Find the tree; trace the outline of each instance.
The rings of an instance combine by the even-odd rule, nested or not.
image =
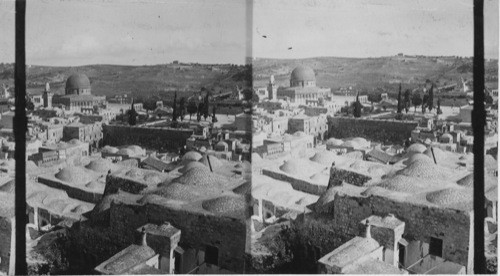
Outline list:
[[[422,113],[424,114],[427,108],[427,105],[429,101],[429,96],[428,94],[424,94],[422,102]]]
[[[354,117],[358,118],[361,117],[361,113],[362,105],[359,101],[359,92],[356,97],[356,102],[354,104]]]
[[[371,103],[372,105],[376,102],[380,102],[382,99],[381,94],[377,93],[372,93],[368,95],[368,99]]]
[[[441,109],[441,103],[440,96],[437,101],[437,114],[441,114],[443,113]]]
[[[406,113],[408,113],[411,106],[411,93],[409,89],[408,88],[405,92],[404,99],[404,105]]]
[[[216,107],[215,104],[212,108],[212,122],[215,123],[217,122],[216,113]]]
[[[177,112],[177,92],[175,92],[173,104],[173,108],[172,121],[176,122],[177,120],[178,115]]]
[[[412,104],[413,104],[415,108],[415,112],[416,112],[416,108],[422,104],[422,99],[419,93],[418,92],[414,94],[412,98]]]
[[[432,110],[434,106],[433,102],[434,100],[434,86],[432,83],[430,90],[429,89],[429,94],[427,104],[429,111],[433,111]]]
[[[398,97],[397,108],[397,113],[400,114],[402,113],[402,105],[401,90],[401,84],[400,82],[399,89]]]
[[[179,111],[180,119],[182,122],[185,114],[186,109],[185,104],[185,98],[183,97],[181,97],[179,104]]]
[[[191,122],[191,118],[193,114],[197,113],[198,107],[194,99],[191,100],[188,101],[187,109],[186,107],[188,114],[189,112],[190,120]]]
[[[132,101],[131,108],[128,112],[128,117],[129,115],[128,121],[129,125],[136,125],[137,119],[137,114],[138,116],[137,110],[136,112],[134,105],[135,103],[134,98]]]
[[[203,116],[204,105],[201,101],[198,105],[197,110],[197,121],[200,122],[201,120],[202,114]]]
[[[251,101],[253,97],[253,93],[252,89],[245,88],[247,89],[244,89],[242,93],[243,93],[243,99],[246,101]]]
[[[203,116],[205,120],[209,117],[209,93],[207,90],[207,93],[205,97],[202,112],[203,110]]]
[[[32,102],[31,98],[27,97],[26,98],[26,107],[27,111],[34,111],[35,107],[33,102]]]
[[[143,102],[143,106],[145,110],[146,109],[147,112],[155,110],[157,106],[156,107],[156,102],[153,98],[149,98]]]

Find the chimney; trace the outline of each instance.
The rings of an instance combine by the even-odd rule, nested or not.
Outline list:
[[[139,245],[143,246],[147,246],[147,240],[146,242],[147,235],[145,227],[143,227],[141,233],[141,238],[140,243]]]
[[[371,238],[371,232],[370,234],[371,229],[371,225],[369,223],[368,218],[365,223],[366,230],[365,231],[365,238]]]

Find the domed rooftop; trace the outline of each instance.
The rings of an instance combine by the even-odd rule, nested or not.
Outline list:
[[[82,142],[79,140],[75,138],[73,139],[71,139],[68,143],[68,144],[77,145],[81,144]]]
[[[322,172],[318,172],[310,177],[310,179],[317,182],[321,182],[328,183],[330,177],[329,175]]]
[[[186,164],[186,165],[179,169],[179,172],[184,174],[185,173],[191,169],[194,168],[201,167],[206,168],[206,166],[199,162],[195,161],[192,161]]]
[[[131,145],[131,146],[126,147],[131,150],[137,155],[143,155],[145,154],[145,150],[139,146],[135,145]]]
[[[294,175],[299,174],[303,172],[311,172],[310,168],[311,166],[302,160],[298,159],[291,159],[289,160],[284,162],[284,164],[279,167],[280,170],[286,173]]]
[[[322,152],[317,152],[315,155],[310,158],[311,161],[316,162],[321,164],[330,166],[335,159],[336,157],[335,153],[328,151],[320,151]]]
[[[15,189],[15,179],[13,179],[5,183],[1,186],[0,185],[0,190],[1,192],[10,193],[14,193]]]
[[[368,147],[370,143],[365,139],[361,137],[358,137],[354,138],[350,141],[356,142],[359,146],[364,147]]]
[[[106,173],[110,170],[112,171],[116,170],[116,165],[115,165],[110,161],[106,159],[97,159],[99,160],[94,160],[85,166],[85,168],[101,173]]]
[[[186,153],[185,153],[182,158],[183,161],[199,161],[203,156],[198,152],[194,151],[190,151]]]
[[[432,163],[426,161],[418,160],[408,165],[406,168],[405,168],[397,172],[397,174],[404,175],[412,177],[430,179],[447,179],[452,175],[444,168],[436,165]]]
[[[90,189],[93,189],[104,188],[105,184],[98,181],[92,181],[88,183],[84,186]]]
[[[453,136],[451,134],[447,133],[443,134],[441,137],[441,139],[445,139],[451,141],[453,141]]]
[[[473,201],[472,190],[468,189],[453,188],[449,188],[429,193],[426,196],[426,198],[429,202],[446,207],[456,207],[460,206],[460,209],[467,208],[471,206]]]
[[[457,184],[462,187],[469,188],[473,188],[474,186],[474,174],[472,173],[457,181]],[[487,174],[484,175],[485,186],[485,190],[487,190],[491,188],[492,187],[497,186],[498,182],[497,178],[494,177]]]
[[[408,147],[407,152],[413,152],[422,153],[427,150],[427,147],[425,145],[418,143],[414,143]]]
[[[223,188],[230,184],[228,179],[226,177],[210,172],[208,167],[202,168],[204,167],[195,167],[186,172],[185,174],[173,180],[174,182],[178,182],[182,184],[195,186],[199,186],[219,188]]]
[[[341,146],[344,147],[353,148],[355,149],[360,148],[360,145],[356,142],[352,140],[344,142]]]
[[[427,190],[434,190],[439,186],[433,181],[423,181],[420,179],[403,175],[397,175],[387,179],[376,185],[386,189],[392,191],[407,193],[419,193],[424,192]],[[447,186],[457,186],[446,182],[438,185]]]
[[[308,135],[304,132],[302,131],[296,131],[293,135],[297,137],[303,137]]]
[[[427,155],[422,153],[413,153],[407,160],[403,162],[405,165],[409,165],[414,162],[418,161],[425,162],[432,164],[434,163],[432,159]]]
[[[90,89],[91,87],[89,78],[86,75],[82,74],[74,74],[69,77],[66,82],[66,89],[72,90],[75,89]]]
[[[224,196],[217,198],[205,201],[202,203],[202,207],[206,210],[216,214],[232,216],[240,218],[245,218],[245,213],[247,206],[244,196],[237,195],[239,196]]]
[[[327,146],[339,146],[343,144],[344,142],[343,140],[334,138],[331,138],[327,140],[326,143]]]
[[[250,181],[248,181],[233,189],[233,192],[237,194],[242,194],[242,195],[250,193],[252,188],[252,185]]]
[[[445,152],[438,148],[432,147],[432,151],[431,150],[431,148],[428,148],[423,154],[427,155],[430,159],[434,160],[433,159],[435,157],[438,164],[442,161],[447,159],[446,154]],[[432,152],[433,150],[434,154],[434,157],[433,156]]]
[[[316,81],[315,73],[314,70],[309,67],[300,65],[293,70],[290,78],[291,82],[310,81]]]
[[[116,154],[121,155],[130,156],[134,156],[135,154],[135,152],[131,149],[127,148],[123,148],[119,150],[116,153]]]
[[[72,167],[66,167],[61,170],[55,174],[55,177],[60,180],[70,183],[87,183],[93,180],[93,178],[91,174],[90,175],[90,171],[80,167],[76,167],[70,166]]]
[[[228,147],[228,144],[227,143],[223,141],[219,141],[216,145],[216,147]]]
[[[107,145],[108,146],[104,146],[102,150],[102,152],[107,153],[109,153],[114,154],[118,152],[119,150],[118,148],[109,146]]]
[[[208,158],[207,156],[209,155],[204,155],[201,160],[198,161],[203,164],[208,168],[209,168],[209,161],[212,168],[213,169],[219,168],[224,165],[223,164],[216,156],[210,155]]]
[[[80,205],[77,205],[71,209],[71,212],[74,213],[81,214],[86,212],[90,210],[89,209],[88,206],[82,204],[78,204]]]
[[[347,153],[342,157],[353,159],[363,159],[363,153],[359,151],[352,151]]]
[[[153,194],[169,199],[175,200],[186,201],[195,201],[204,197],[214,195],[216,191],[212,189],[204,187],[193,187],[178,183],[172,183],[166,186],[163,186],[154,191]]]

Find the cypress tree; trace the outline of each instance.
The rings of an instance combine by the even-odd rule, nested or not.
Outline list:
[[[129,125],[136,125],[137,119],[137,113],[134,106],[136,100],[132,99],[131,109],[128,112],[129,117],[128,120]]]
[[[172,121],[176,122],[177,120],[178,115],[177,114],[177,92],[175,92],[174,100],[173,105],[173,110]]]
[[[401,84],[400,82],[399,89],[398,98],[397,109],[397,113],[400,114],[402,113],[402,104],[401,99],[402,101],[401,96]]]
[[[434,95],[433,88],[433,84],[432,84],[429,92],[428,103],[427,103],[429,111],[433,111],[432,110],[434,106],[433,103]]]

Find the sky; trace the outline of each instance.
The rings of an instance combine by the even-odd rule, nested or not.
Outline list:
[[[72,66],[90,64],[124,64],[135,65],[171,63],[174,59],[183,62],[216,63],[229,63],[244,64],[247,52],[246,29],[246,0],[78,0],[37,0],[27,2],[27,18],[26,27],[27,63],[39,65]],[[0,26],[2,33],[7,27],[6,36],[0,37],[0,47],[9,51],[0,51],[0,60],[13,61],[14,5],[12,0],[0,0]]]
[[[473,0],[301,0],[254,0],[253,11],[254,34],[253,51],[255,57],[286,58],[299,58],[323,56],[348,57],[369,57],[392,56],[398,53],[426,55],[446,55],[473,56]],[[485,0],[485,58],[498,58],[498,0]]]
[[[246,56],[281,58],[300,58],[320,56],[353,57],[367,57],[390,56],[401,52],[407,54],[473,56],[473,0],[237,0],[37,0],[27,2],[27,63],[38,65],[73,66],[92,64],[123,64],[136,65],[169,63],[175,60],[186,62],[244,64]],[[14,0],[0,0],[0,62],[14,62]],[[498,58],[498,0],[485,0],[485,58]]]

